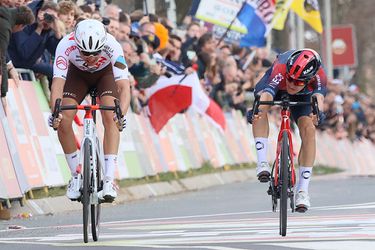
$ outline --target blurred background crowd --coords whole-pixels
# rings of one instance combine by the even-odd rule
[[[169,77],[174,74],[189,74],[193,72],[197,72],[202,87],[207,94],[221,106],[224,111],[237,110],[243,114],[252,106],[254,86],[271,65],[277,54],[268,48],[247,48],[225,43],[208,31],[206,27],[192,16],[187,15],[178,26],[163,16],[147,13],[141,9],[130,12],[106,0],[105,6],[101,6],[90,0],[77,2],[68,0],[57,1],[37,0],[32,1],[22,0],[0,0],[0,6],[11,7],[27,5],[32,9],[36,18],[36,22],[24,28],[24,30],[13,34],[8,50],[8,65],[12,65],[16,68],[28,69],[33,71],[35,75],[45,87],[46,96],[49,97],[48,88],[52,78],[52,64],[56,47],[60,39],[74,29],[75,24],[81,20],[88,18],[98,19],[106,25],[109,33],[113,35],[122,46],[129,69],[132,89],[132,111],[142,115],[144,108],[147,104],[147,99],[144,90],[157,82],[160,76]],[[333,79],[328,82],[328,93],[325,100],[325,111],[328,117],[320,129],[334,135],[337,139],[348,138],[353,141],[368,138],[375,144],[375,109],[374,102],[354,84],[347,80]],[[29,80],[27,75],[22,75],[22,71],[18,71],[22,79]],[[10,76],[15,79],[19,78],[14,73]]]

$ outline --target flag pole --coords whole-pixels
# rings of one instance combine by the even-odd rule
[[[217,44],[218,46],[226,36],[233,24],[235,20],[236,20],[243,9],[247,1],[245,0],[244,0],[241,7],[234,18],[233,19],[229,25],[224,33],[219,40]]]

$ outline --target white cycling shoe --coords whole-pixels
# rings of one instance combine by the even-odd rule
[[[82,178],[81,174],[79,174],[77,175],[72,177],[68,185],[66,195],[70,200],[74,201],[80,198],[81,194],[80,190],[82,182]]]
[[[270,179],[270,174],[271,170],[268,162],[261,162],[256,168],[256,173],[259,181],[263,183],[268,182]]]
[[[98,197],[100,200],[104,200],[106,202],[113,202],[116,197],[117,197],[117,193],[114,185],[112,181],[104,181],[103,188],[102,190],[98,192]]]
[[[310,206],[310,198],[307,192],[303,191],[299,191],[296,195],[295,203],[296,205],[296,211],[302,213],[306,212]]]

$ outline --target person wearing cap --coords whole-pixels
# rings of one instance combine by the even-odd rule
[[[260,101],[270,101],[280,99],[282,95],[287,94],[291,101],[295,101],[310,102],[313,95],[317,97],[320,113],[319,117],[312,114],[312,109],[310,105],[298,106],[291,107],[291,112],[293,120],[297,123],[302,142],[298,157],[299,171],[298,185],[296,191],[296,199],[295,203],[297,212],[305,212],[310,206],[310,198],[308,192],[308,188],[311,177],[315,156],[316,149],[315,140],[315,126],[324,121],[325,115],[323,112],[323,103],[327,90],[327,78],[321,62],[321,58],[317,52],[311,49],[304,49],[300,50],[290,50],[279,55],[275,61],[262,78],[256,85],[254,95],[260,95]],[[247,114],[247,120],[252,126],[257,155],[257,166],[256,171],[259,181],[266,183],[270,180],[271,170],[267,158],[268,138],[269,134],[268,113],[270,106],[262,104],[259,108],[259,114],[253,116],[253,111],[249,110]]]

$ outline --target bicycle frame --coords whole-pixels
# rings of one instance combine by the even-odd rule
[[[100,207],[101,200],[98,196],[98,191],[100,191],[101,180],[100,176],[103,176],[104,168],[104,154],[102,145],[98,139],[95,119],[97,110],[107,110],[114,111],[118,119],[122,117],[119,100],[115,99],[114,102],[115,106],[96,105],[96,98],[95,90],[89,93],[92,97],[92,105],[71,105],[61,106],[61,99],[56,100],[53,116],[56,119],[62,110],[84,110],[85,112],[83,123],[83,138],[81,144],[83,146],[80,150],[80,166],[84,166],[82,174],[82,167],[79,170],[83,177],[83,186],[81,189],[81,197],[80,199],[83,205],[84,242],[88,243],[88,229],[89,225],[88,220],[90,206],[91,208],[91,224],[93,240],[97,242],[99,233]]]
[[[90,200],[90,204],[99,204],[98,191],[97,179],[96,170],[100,167],[101,174],[103,174],[104,159],[104,155],[102,146],[97,135],[96,124],[93,117],[92,112],[99,109],[99,105],[78,105],[77,108],[79,110],[85,110],[85,113],[83,121],[83,129],[84,133],[82,138],[81,145],[85,145],[84,144],[87,139],[90,143],[91,155],[96,156],[91,159],[90,172],[92,177],[91,182],[91,187],[93,187],[93,190],[91,190]],[[80,163],[83,167],[84,151],[81,147],[80,156]],[[96,160],[99,159],[99,162]]]
[[[279,177],[278,179],[279,171],[279,163],[281,148],[282,135],[284,131],[286,131],[288,135],[289,145],[289,149],[290,155],[289,153],[290,160],[291,182],[291,186],[294,187],[296,180],[294,164],[294,159],[292,137],[291,129],[290,124],[290,114],[291,114],[290,110],[286,108],[282,108],[281,112],[282,122],[281,120],[280,130],[278,135],[278,139],[276,155],[275,168],[275,172],[274,185],[276,186],[278,185]]]
[[[287,229],[287,200],[290,199],[290,205],[293,213],[294,211],[294,195],[293,191],[296,181],[296,177],[294,165],[294,156],[292,136],[290,124],[290,117],[291,113],[290,106],[311,105],[313,113],[319,117],[319,110],[316,96],[312,96],[312,102],[296,102],[290,101],[288,95],[283,95],[280,101],[260,101],[260,96],[256,96],[253,107],[253,114],[258,114],[259,110],[259,105],[277,105],[282,107],[281,114],[282,119],[278,136],[278,141],[277,146],[276,157],[272,171],[270,185],[267,192],[272,198],[272,210],[276,213],[277,201],[280,198],[280,235],[285,236]]]

